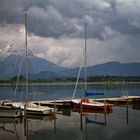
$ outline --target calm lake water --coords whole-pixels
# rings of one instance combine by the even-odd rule
[[[31,85],[29,86],[29,90],[28,99],[31,100],[38,100],[57,99],[69,99],[72,97],[74,90],[74,86],[76,86],[71,84],[61,85],[50,84],[46,85],[42,84],[43,85]],[[98,96],[92,97],[90,98],[107,97],[116,97],[124,95],[126,95],[126,90],[128,93],[128,95],[140,95],[140,84],[123,84],[119,85],[118,84],[114,85],[88,85],[88,87],[87,87],[89,91],[97,92],[101,92],[105,94],[102,96]],[[0,100],[7,99],[12,99],[14,98],[14,94],[15,86],[0,86]],[[25,86],[19,86],[17,90],[16,97],[17,100],[24,100],[25,98]],[[80,98],[83,97],[84,89],[84,85],[79,85],[77,88],[76,94],[75,96],[76,98]],[[36,93],[38,94],[33,94]]]
[[[113,107],[113,112],[106,114],[97,112],[80,114],[71,110],[66,110],[60,111],[56,114],[56,118],[48,116],[41,118],[28,118],[27,120],[21,119],[16,119],[0,118],[0,140],[47,140],[94,140],[140,140],[140,110],[130,108],[122,107]],[[36,86],[30,86],[29,91],[29,98],[34,100],[37,99],[41,100],[50,99],[67,99],[71,98],[74,89],[74,85],[40,85]],[[124,95],[123,91],[127,91],[129,95],[136,95],[140,96],[140,84],[126,84],[124,85],[88,85],[88,89],[99,92],[104,92],[104,96],[100,97],[114,97]],[[13,99],[14,86],[0,86],[0,100],[7,99]],[[16,96],[17,100],[21,100],[25,98],[24,91],[23,93],[24,87],[20,87],[17,92]],[[77,88],[76,97],[82,97],[84,87],[81,85]],[[40,93],[35,96],[32,91],[38,92]]]

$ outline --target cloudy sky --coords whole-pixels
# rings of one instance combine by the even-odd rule
[[[136,62],[140,62],[140,0],[0,0],[0,48],[2,48],[9,43],[14,45],[18,47],[24,46],[24,14],[27,13],[28,15],[28,33],[29,31],[28,44],[29,48],[38,56],[46,59],[54,63],[62,66],[71,67],[75,67],[80,65],[82,59],[84,47],[84,23],[87,22],[87,39],[88,65],[93,65],[111,61],[118,61],[123,63]]]

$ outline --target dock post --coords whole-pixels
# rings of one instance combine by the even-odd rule
[[[83,130],[83,116],[81,111],[80,116],[80,129]]]
[[[26,119],[26,103],[24,106],[24,116]]]
[[[82,131],[83,129],[83,120],[82,113],[83,109],[82,104],[82,100],[80,103],[80,127]]]
[[[106,126],[106,117],[107,111],[106,102],[108,101],[104,100],[104,107],[105,105],[104,110],[104,119],[105,117],[104,123]]]
[[[128,108],[129,100],[128,102],[128,97],[127,95],[126,102],[126,121],[128,125]]]
[[[27,136],[27,117],[26,114],[27,116],[26,111],[26,103],[24,106],[24,136]]]
[[[83,110],[82,101],[80,103],[80,112],[81,114]]]
[[[56,113],[56,102],[54,102],[54,113]]]

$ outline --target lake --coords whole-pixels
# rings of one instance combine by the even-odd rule
[[[140,132],[139,134],[140,126],[140,110],[136,109],[129,108],[123,107],[117,107],[113,106],[113,112],[106,114],[103,112],[99,112],[85,113],[81,114],[77,112],[70,110],[62,110],[57,113],[55,117],[50,116],[35,118],[31,117],[25,120],[24,119],[0,118],[0,140],[47,140],[94,140],[136,140],[140,140]],[[37,85],[33,86],[33,85],[29,87],[29,93],[28,97],[33,100],[61,99],[67,99],[71,98],[74,90],[74,85],[46,85]],[[129,95],[136,95],[140,96],[140,84],[123,84],[121,85],[88,85],[88,89],[97,92],[104,92],[104,96],[100,97],[115,97],[127,94],[123,91],[127,91]],[[14,92],[15,86],[0,86],[0,100],[10,99],[14,99]],[[18,100],[24,100],[25,96],[24,91],[25,87],[20,86],[17,91],[16,98]],[[83,96],[83,92],[84,86],[80,84],[77,89],[76,96],[78,98]],[[39,92],[39,94],[34,95],[33,92]]]
[[[31,100],[45,100],[50,99],[69,99],[72,97],[74,90],[75,85],[71,84],[67,84],[63,85],[59,84],[42,84],[38,85],[31,85],[29,86],[29,90],[28,99]],[[104,94],[104,96],[97,96],[93,98],[104,97],[116,97],[124,95],[128,92],[128,95],[133,95],[139,96],[140,94],[140,84],[124,84],[118,85],[120,84],[108,85],[95,85],[91,84],[87,86],[87,87],[89,91],[99,92],[103,92]],[[7,86],[1,85],[0,88],[0,100],[11,99],[15,98],[14,97],[15,86]],[[25,86],[19,86],[17,90],[17,92],[15,96],[17,100],[24,100],[25,98]],[[78,85],[76,93],[75,98],[80,98],[84,96],[84,85]],[[33,94],[36,93],[38,94]]]

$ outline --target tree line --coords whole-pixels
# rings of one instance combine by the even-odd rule
[[[87,82],[111,82],[109,83],[116,82],[140,82],[140,76],[111,76],[105,75],[107,76],[97,76],[87,77]],[[47,79],[47,78],[42,79],[38,78],[39,79],[29,79],[29,83],[39,83],[54,82],[76,82],[77,78],[76,80],[76,77],[62,77],[60,78],[51,78]],[[0,78],[0,83],[4,83],[15,84],[17,80],[17,76],[16,76],[12,78]],[[26,77],[20,76],[19,78],[19,82],[22,83],[24,83],[26,79],[24,78]],[[83,82],[85,81],[84,78],[80,78],[79,81],[79,82]]]

